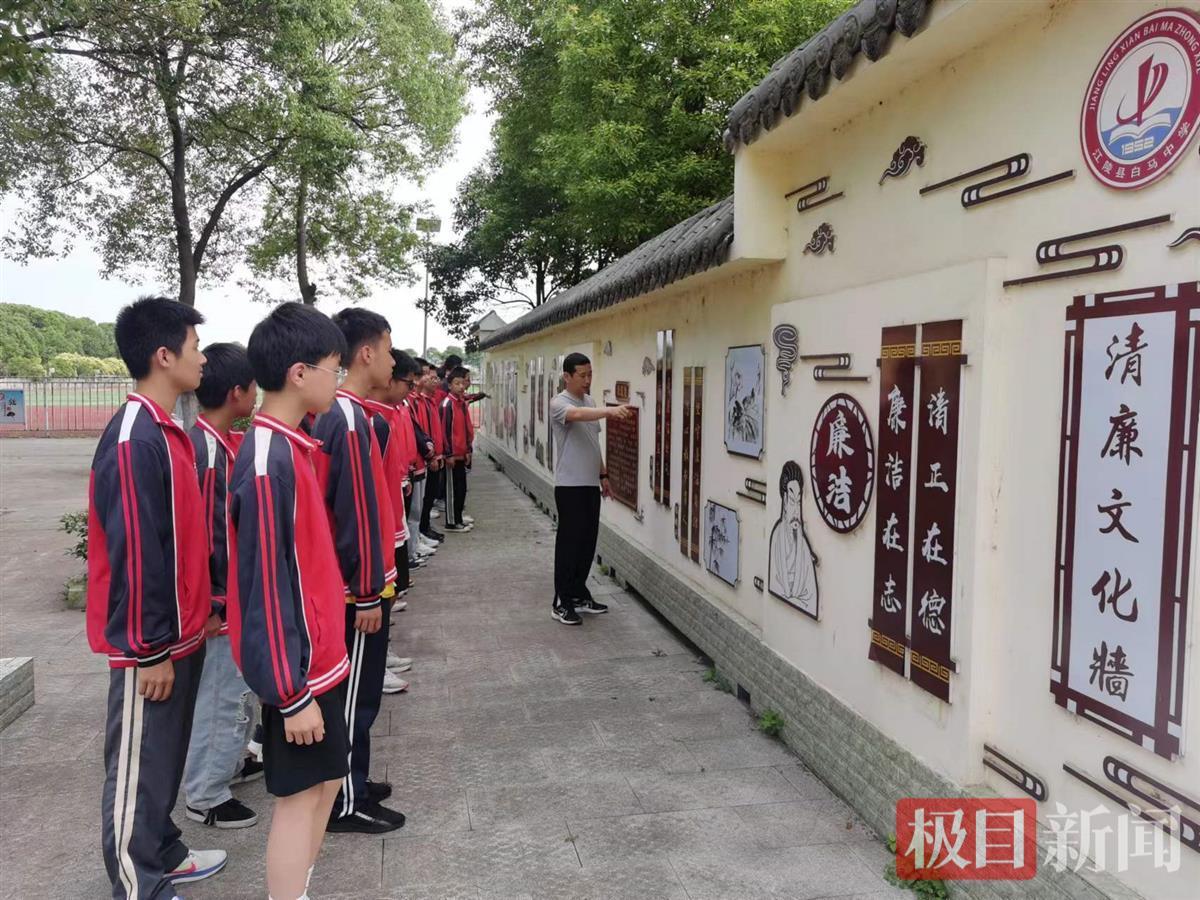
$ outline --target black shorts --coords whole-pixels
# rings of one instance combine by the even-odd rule
[[[348,771],[349,742],[344,712],[345,681],[314,699],[324,718],[324,740],[311,745],[296,744],[287,741],[284,728],[284,717],[277,707],[263,704],[263,757],[267,790],[272,796],[282,797],[299,793],[324,782],[343,779]]]

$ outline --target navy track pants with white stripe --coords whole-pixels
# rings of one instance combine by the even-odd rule
[[[137,669],[111,669],[104,752],[106,775],[102,797],[102,843],[105,865],[113,887],[113,900],[155,900],[176,895],[165,874],[179,866],[189,853],[171,816],[181,784],[189,744],[195,703],[206,650],[203,645],[196,651],[174,662],[174,682],[171,697],[164,701],[148,701],[137,692]]]
[[[363,808],[367,801],[366,786],[370,765],[370,730],[376,719],[381,706],[383,680],[387,659],[390,619],[390,603],[384,600],[381,628],[373,634],[363,634],[354,628],[356,609],[351,603],[346,606],[346,634],[347,652],[350,662],[350,672],[346,682],[345,713],[350,744],[349,769],[333,807],[334,817],[343,817]]]

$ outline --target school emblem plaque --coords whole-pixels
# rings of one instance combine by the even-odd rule
[[[1154,11],[1137,20],[1109,46],[1094,72],[1084,97],[1080,122],[1081,147],[1089,169],[1099,181],[1115,189],[1141,188],[1161,178],[1184,154],[1200,122],[1200,14],[1186,9],[1171,8]]]

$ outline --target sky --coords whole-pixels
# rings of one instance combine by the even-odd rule
[[[31,261],[25,266],[0,256],[0,301],[41,307],[105,322],[113,321],[119,308],[139,295],[154,290],[173,294],[177,287],[157,282],[148,275],[141,281],[135,276],[101,278],[99,256],[87,240],[75,239],[72,251],[66,256]],[[459,182],[483,159],[490,147],[490,129],[493,118],[487,93],[475,87],[468,94],[469,111],[460,122],[453,154],[414,191],[417,197],[428,202],[434,215],[442,218],[442,232],[435,240],[442,243],[450,239],[453,202]],[[202,275],[197,288],[197,307],[207,318],[200,330],[202,342],[223,341],[247,342],[252,327],[267,311],[265,304],[253,302],[240,291],[233,277],[222,285]],[[410,286],[381,290],[358,305],[383,313],[392,325],[394,346],[420,350],[424,314],[414,305],[424,294],[424,274],[418,262],[419,281]],[[449,335],[431,316],[427,346],[439,348],[464,342]],[[328,313],[335,312],[339,305],[318,302],[318,308]],[[0,207],[0,228],[5,217]]]

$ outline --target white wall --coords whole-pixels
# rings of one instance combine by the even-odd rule
[[[557,354],[591,343],[597,403],[619,378],[647,396],[641,431],[640,496],[644,522],[616,503],[604,508],[607,521],[659,558],[661,563],[758,627],[766,643],[926,763],[959,783],[1013,795],[1015,790],[980,764],[983,742],[993,743],[1047,781],[1051,802],[1038,808],[1043,818],[1060,801],[1073,811],[1112,803],[1063,772],[1066,761],[1103,780],[1100,762],[1109,753],[1194,796],[1200,793],[1200,676],[1195,656],[1200,527],[1193,533],[1184,753],[1166,760],[1056,706],[1049,691],[1065,310],[1075,295],[1200,280],[1200,243],[1166,248],[1185,227],[1200,225],[1200,162],[1195,141],[1169,175],[1141,191],[1112,191],[1092,178],[1081,155],[1077,130],[1083,92],[1105,48],[1127,25],[1161,2],[1036,2],[1013,26],[1011,14],[1000,32],[973,34],[974,46],[895,94],[877,77],[878,97],[833,86],[811,128],[802,112],[765,143],[738,152],[737,227],[742,255],[766,259],[787,248],[784,262],[691,289],[668,289],[508,345],[490,356]],[[824,400],[842,389],[856,397],[876,422],[880,328],[950,318],[963,318],[963,370],[952,653],[958,664],[947,705],[867,659],[876,522],[874,502],[858,531],[839,536],[823,524],[806,489],[804,519],[820,560],[822,619],[816,622],[752,586],[753,576],[767,577],[767,535],[778,513],[777,473],[788,458],[806,464],[813,419]],[[654,377],[641,375],[642,358],[653,358],[657,329],[676,328],[671,500],[680,498],[683,367],[706,366],[703,496],[737,509],[742,519],[741,584],[731,588],[682,556],[673,535],[673,512],[654,503],[646,463],[653,446]],[[725,348],[750,342],[767,345],[767,453],[761,462],[726,454],[720,425]],[[1127,253],[1121,270],[1006,289],[1003,280],[1038,273],[1034,252],[1039,241],[1163,214],[1174,214],[1172,223],[1112,237]],[[918,188],[1023,151],[1033,154],[1031,180],[1074,168],[1075,178],[972,209],[959,206],[960,185],[921,197]],[[855,372],[872,375],[867,384],[815,383],[809,368],[798,362],[787,398],[780,396],[770,329],[782,321],[800,329],[800,353],[851,352]],[[1136,859],[1123,880],[1148,897],[1193,897],[1200,888],[1200,856],[1184,847],[1174,875]],[[845,198],[799,215],[783,193],[826,174]],[[877,184],[893,152],[906,135],[917,135],[929,145],[924,167]],[[838,237],[833,255],[804,254],[803,247],[819,223],[829,221]],[[768,482],[767,509],[734,496],[747,475]],[[937,40],[936,27],[912,42]],[[1200,2],[1169,3],[1200,10]],[[598,353],[611,340],[613,356]]]

